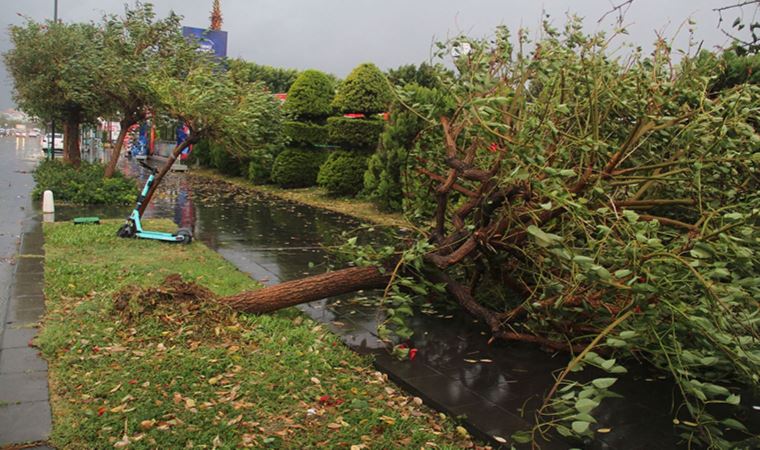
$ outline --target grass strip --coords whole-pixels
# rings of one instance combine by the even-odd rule
[[[120,221],[104,221],[102,225],[78,226],[69,223],[45,224],[45,289],[47,311],[37,343],[49,363],[51,394],[54,422],[51,444],[64,449],[129,448],[464,448],[474,445],[461,427],[408,396],[371,367],[369,360],[348,350],[338,338],[293,308],[261,317],[237,313],[212,302],[168,301],[148,305],[129,301],[119,309],[114,299],[147,287],[159,287],[166,276],[176,273],[220,296],[258,287],[257,283],[201,243],[184,246],[114,237]],[[175,227],[169,221],[149,221],[146,228],[170,231]]]

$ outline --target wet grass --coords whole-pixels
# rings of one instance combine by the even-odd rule
[[[198,299],[151,305],[132,304],[128,314],[114,305],[117,294],[159,286],[168,275],[175,273],[212,291],[208,296],[223,295],[260,287],[257,283],[200,243],[185,246],[115,238],[119,221],[104,221],[103,225],[81,226],[54,224],[45,226],[45,290],[48,310],[37,342],[49,363],[54,425],[51,442],[56,448],[77,449],[106,448],[422,448],[463,448],[473,445],[456,423],[426,408],[371,369],[370,361],[349,351],[337,338],[293,308],[263,316],[239,314]],[[146,228],[171,230],[175,227],[168,221],[149,221]]]
[[[351,216],[365,222],[369,222],[380,225],[407,228],[412,226],[400,213],[384,213],[378,210],[376,206],[370,202],[358,199],[336,197],[328,195],[324,189],[316,187],[293,189],[286,189],[271,185],[256,185],[243,178],[220,175],[217,171],[210,169],[193,169],[191,175],[222,180],[258,192],[277,197],[282,199],[332,211]]]

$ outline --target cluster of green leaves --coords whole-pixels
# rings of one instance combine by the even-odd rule
[[[328,131],[327,126],[311,122],[291,121],[287,121],[283,123],[284,132],[289,139],[289,143],[295,146],[302,146],[309,147],[326,145],[328,141]]]
[[[35,170],[33,175],[35,182],[33,193],[34,199],[40,199],[45,190],[51,190],[54,194],[55,200],[61,202],[79,204],[123,205],[133,203],[137,195],[137,187],[134,181],[120,173],[109,179],[103,179],[104,166],[97,164],[83,163],[78,169],[59,160],[48,160],[40,163]]]
[[[80,122],[94,121],[98,116],[113,111],[113,105],[97,88],[100,81],[102,54],[98,45],[98,30],[94,24],[65,23],[48,21],[41,23],[29,20],[24,26],[11,26],[10,31],[11,49],[3,55],[5,64],[14,82],[14,100],[22,110],[45,121],[54,120]]]
[[[352,152],[339,150],[331,153],[326,160],[320,167],[317,179],[317,184],[321,187],[325,188],[328,194],[338,196],[356,196],[362,189],[362,184],[363,174],[367,167],[367,156],[358,152]]]
[[[227,60],[226,65],[232,75],[237,81],[246,83],[261,82],[273,93],[287,93],[299,75],[299,71],[296,69],[281,68],[258,64],[237,58]]]
[[[377,150],[370,158],[364,177],[364,193],[380,210],[396,212],[406,211],[410,217],[429,218],[434,204],[429,195],[429,182],[421,179],[415,169],[427,145],[421,141],[440,143],[441,136],[434,136],[435,125],[431,125],[425,117],[408,108],[407,105],[440,104],[446,102],[445,95],[440,89],[424,87],[415,83],[411,83],[397,89],[397,97],[390,109],[390,120],[380,136]]]
[[[315,185],[321,164],[324,162],[326,157],[325,152],[315,149],[303,149],[289,148],[282,151],[274,161],[271,178],[273,182],[282,187],[291,188],[296,188],[307,187]]]
[[[291,115],[294,119],[299,120],[321,122],[332,113],[332,108],[331,104],[335,94],[334,80],[330,79],[325,73],[315,70],[306,70],[300,74],[288,91],[287,99],[284,105],[285,111]]]
[[[328,118],[327,123],[328,134],[330,143],[351,150],[362,150],[366,152],[374,151],[378,143],[378,138],[385,126],[385,122],[378,118],[354,118],[339,116]]]
[[[475,149],[469,168],[495,172],[496,184],[461,227],[465,231],[496,224],[502,231],[483,242],[476,261],[468,260],[447,269],[448,275],[466,287],[476,280],[473,294],[477,302],[500,316],[510,331],[594,348],[606,360],[625,364],[633,356],[669,373],[679,388],[683,402],[677,413],[690,415],[689,425],[679,422],[684,439],[707,447],[726,448],[751,445],[742,419],[744,412],[739,390],[760,382],[760,339],[757,300],[760,296],[760,227],[760,160],[757,118],[760,111],[760,87],[742,83],[721,91],[711,89],[721,73],[718,65],[687,55],[676,65],[662,41],[650,56],[633,49],[624,60],[609,53],[610,36],[583,34],[580,21],[570,20],[562,31],[545,24],[541,39],[530,43],[528,33],[520,32],[515,46],[506,28],[499,28],[491,41],[461,37],[440,46],[439,57],[448,57],[452,47],[467,41],[472,50],[454,57],[458,75],[440,79],[448,100],[408,104],[432,128],[423,130],[411,156],[432,174],[446,174],[450,169],[440,126],[433,127],[441,116],[447,117],[453,144],[459,149]],[[612,386],[612,382],[578,383],[562,393],[565,403],[550,403],[541,412],[551,426],[562,426],[567,434],[581,437],[593,434],[593,409]],[[454,192],[447,199],[449,211],[455,211],[470,198]],[[462,187],[476,193],[481,183],[459,176]],[[425,275],[411,277],[418,286],[426,286]],[[575,371],[594,361],[580,359]],[[431,241],[426,232],[419,241]],[[557,385],[574,380],[561,378]]]
[[[341,113],[359,113],[369,115],[385,112],[392,101],[392,94],[390,86],[384,75],[374,64],[364,63],[355,68],[338,87],[333,105],[336,110]]]

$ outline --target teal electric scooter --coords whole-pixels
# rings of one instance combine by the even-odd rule
[[[117,230],[117,236],[124,238],[136,238],[156,240],[173,243],[190,244],[192,240],[192,234],[190,230],[185,228],[181,228],[175,233],[170,233],[151,231],[145,231],[142,227],[139,211],[140,207],[153,183],[157,170],[141,160],[137,162],[150,171],[150,175],[140,195],[137,200],[137,204],[128,218],[126,223]]]

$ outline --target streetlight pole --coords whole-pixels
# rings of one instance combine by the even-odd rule
[[[50,159],[54,159],[55,151],[55,119],[53,118],[51,122],[51,138],[49,143],[50,145]],[[57,23],[58,19],[58,0],[54,0],[54,5],[53,24]]]

